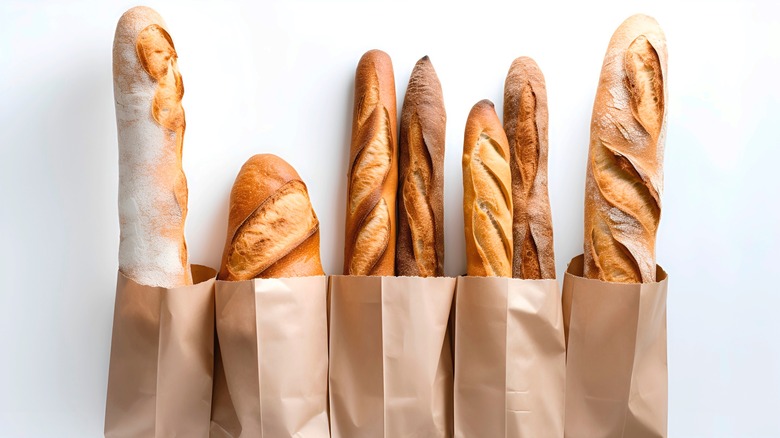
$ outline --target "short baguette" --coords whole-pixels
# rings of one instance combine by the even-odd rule
[[[661,210],[667,91],[666,83],[667,55],[665,36],[654,18],[636,14],[623,22],[611,39],[604,61],[593,110],[586,182],[584,254],[584,276],[602,281],[627,283],[654,282],[656,273],[655,241]]]
[[[392,62],[387,54],[378,50],[372,50],[363,55],[357,66],[355,81],[354,109],[347,198],[345,240],[344,275],[394,275],[395,266],[397,165],[396,112],[396,98]]]
[[[292,166],[279,157],[269,154],[252,156],[242,167],[234,183],[231,193],[227,237],[218,279],[234,281],[258,278],[276,278],[323,275],[319,244],[319,222],[310,202],[306,186]]]
[[[506,79],[504,93],[504,126],[509,144],[511,159],[513,206],[513,277],[527,279],[555,279],[555,265],[553,241],[552,218],[547,187],[548,119],[547,100],[544,76],[534,60],[527,57],[519,57],[512,63]]]
[[[468,117],[464,137],[464,149],[462,162],[464,190],[464,225],[466,242],[467,272],[468,276],[489,276],[512,277],[512,217],[513,207],[511,189],[511,173],[509,165],[510,153],[506,136],[496,113],[493,103],[488,100],[482,100],[473,107]]]
[[[162,287],[176,287],[192,283],[184,232],[188,197],[187,183],[182,167],[182,152],[185,118],[181,102],[184,91],[182,80],[177,68],[177,55],[171,38],[161,17],[152,9],[145,7],[135,7],[123,14],[117,25],[113,48],[113,70],[119,152],[119,209],[120,225],[119,270],[138,284]]]
[[[400,276],[443,276],[444,251],[443,182],[446,116],[440,82],[429,58],[425,56],[417,62],[411,74],[402,110],[399,149],[398,230],[396,258],[396,273]]]

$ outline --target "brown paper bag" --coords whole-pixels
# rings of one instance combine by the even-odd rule
[[[615,438],[667,437],[667,358],[666,313],[667,275],[661,267],[657,267],[657,282],[646,284],[609,283],[583,278],[583,255],[572,260],[565,276],[563,290],[563,305],[567,344],[567,380],[565,437]]]
[[[140,285],[118,273],[108,383],[104,432],[106,437],[169,437],[173,436],[208,437],[212,394],[214,315],[214,298],[213,291],[216,272],[204,266],[192,265],[193,285],[168,289]]]
[[[277,279],[260,279],[232,282],[216,281],[216,325],[227,392],[217,387],[215,395],[222,400],[215,411],[218,415],[212,422],[225,421],[229,424],[213,425],[214,436],[327,438],[329,434],[327,404],[328,342],[327,331],[327,276]],[[229,403],[233,405],[235,416],[231,419]]]
[[[455,436],[464,438],[563,437],[565,378],[565,350],[562,315],[557,280],[528,280],[493,277],[459,277],[456,291],[454,324],[455,350],[454,401]]]
[[[228,390],[227,383],[219,346],[219,342],[215,342],[215,354],[214,379],[211,418],[210,438],[237,438],[241,433],[241,426]],[[217,335],[214,340],[218,340]]]
[[[448,324],[455,284],[455,278],[332,276],[330,282],[330,401],[332,436],[337,438],[384,437],[452,437],[452,360]]]

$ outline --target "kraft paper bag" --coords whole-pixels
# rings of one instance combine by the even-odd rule
[[[667,345],[666,320],[667,274],[657,266],[657,282],[641,284],[610,283],[583,278],[583,255],[572,260],[565,276],[563,290],[563,305],[567,344],[567,379],[565,436],[571,438],[645,438],[667,436]]]
[[[325,276],[276,279],[259,279],[233,282],[216,281],[216,321],[219,346],[226,387],[215,387],[215,395],[224,400],[214,410],[219,414],[211,422],[226,421],[219,427],[212,426],[216,436],[280,438],[284,437],[317,438],[329,438],[329,425],[327,408],[328,350],[327,302],[328,282]],[[236,416],[231,416],[228,404],[232,404]]]
[[[216,273],[213,269],[197,265],[191,265],[194,285],[174,288],[165,288],[140,285],[118,273],[109,370],[104,433],[106,437],[208,437],[212,395],[214,331],[214,285]]]
[[[454,396],[454,414],[455,436],[464,438],[563,437],[565,380],[565,344],[560,295],[557,280],[529,280],[494,277],[459,277],[456,290],[454,324],[455,352]]]
[[[330,280],[330,405],[332,436],[338,438],[452,437],[452,360],[450,336],[448,325],[455,285],[455,278],[332,276]]]
[[[241,426],[238,418],[227,387],[227,382],[223,365],[219,346],[219,342],[215,342],[215,349],[214,381],[212,403],[210,438],[234,438],[239,436],[241,432]],[[214,340],[218,339],[216,335]]]

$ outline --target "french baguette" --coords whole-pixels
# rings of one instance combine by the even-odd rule
[[[663,185],[663,160],[665,136],[667,89],[666,83],[667,51],[664,33],[653,18],[643,15],[634,15],[623,22],[613,35],[605,56],[593,110],[586,182],[584,249],[584,277],[611,282],[631,283],[654,282],[656,273],[655,242],[661,211],[661,196]]]
[[[511,190],[511,173],[509,163],[510,153],[506,136],[494,108],[494,104],[488,100],[482,100],[472,108],[467,120],[464,138],[464,148],[462,160],[464,191],[464,225],[466,242],[467,272],[468,276],[489,276],[512,277],[513,246],[512,241],[512,218],[513,206]]]
[[[184,91],[182,79],[177,66],[177,54],[164,22],[158,13],[148,7],[135,7],[124,13],[117,24],[113,48],[113,71],[119,155],[119,189],[118,200],[120,224],[119,267],[121,272],[139,284],[162,287],[174,287],[192,284],[184,231],[188,198],[187,182],[182,167],[182,149],[185,126],[185,117],[181,102]]]
[[[548,131],[548,115],[546,90],[544,76],[534,60],[527,57],[519,57],[512,63],[505,82],[504,97],[504,127],[508,140],[510,152],[510,164],[512,176],[513,214],[513,277],[527,279],[555,279],[555,267],[552,222],[547,183]]]
[[[392,62],[387,54],[378,50],[371,50],[363,55],[356,69],[353,119],[346,213],[344,275],[394,275],[395,266],[397,166],[396,114],[396,98]]]
[[[440,82],[429,58],[425,56],[417,62],[411,74],[402,110],[399,149],[398,229],[396,259],[396,273],[400,276],[443,276],[444,251],[443,182],[446,116]]]

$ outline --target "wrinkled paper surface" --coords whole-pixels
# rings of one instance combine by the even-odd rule
[[[105,437],[208,437],[212,394],[214,327],[214,285],[216,273],[213,269],[191,264],[194,285],[167,289],[140,285],[118,272],[106,404]]]
[[[462,438],[563,437],[565,378],[565,346],[560,296],[557,280],[529,280],[494,277],[458,277],[455,303],[454,329],[455,347],[454,408],[455,436]]]
[[[338,438],[452,437],[452,410],[451,405],[453,372],[450,333],[448,325],[455,285],[455,278],[332,276],[330,280],[330,403],[332,436]]]
[[[666,313],[667,275],[661,267],[657,267],[657,282],[640,284],[610,283],[583,278],[583,255],[572,260],[565,276],[563,290],[563,305],[567,344],[567,381],[565,437],[570,438],[636,438],[667,437],[668,390]]]
[[[327,406],[328,353],[327,320],[327,276],[276,279],[259,279],[233,282],[216,281],[216,323],[221,357],[216,366],[218,374],[215,378],[215,404],[212,419],[212,437],[329,438]]]

